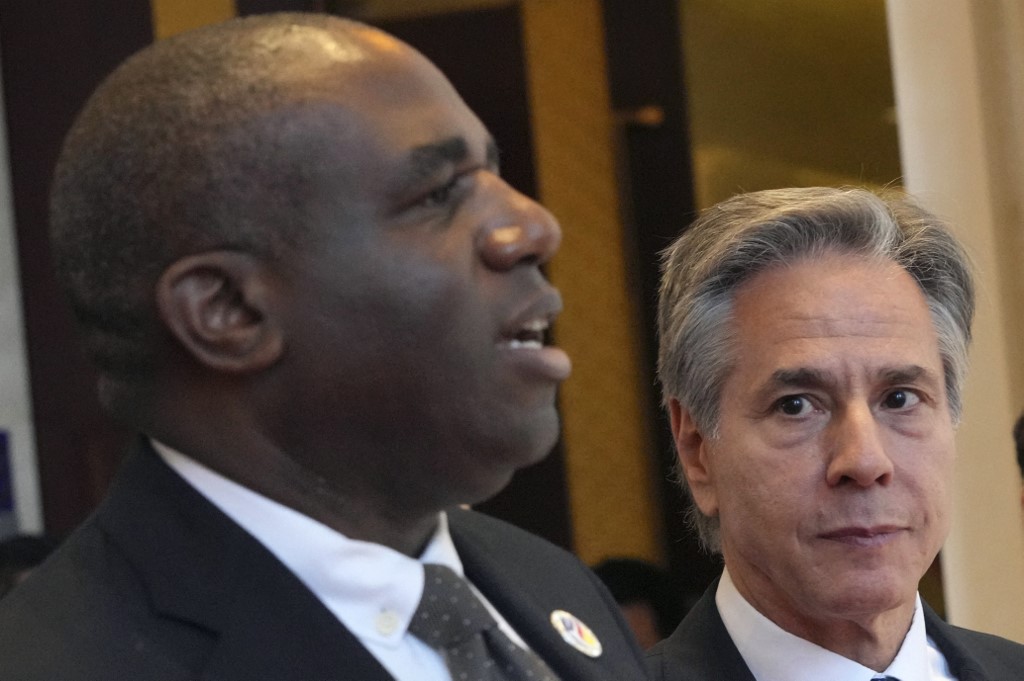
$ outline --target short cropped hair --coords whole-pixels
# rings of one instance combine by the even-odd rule
[[[154,43],[127,60],[99,86],[73,124],[58,160],[50,200],[51,244],[57,271],[83,328],[90,355],[103,373],[123,379],[149,375],[154,365],[154,342],[161,333],[153,303],[155,282],[168,265],[184,256],[209,250],[232,249],[273,257],[307,238],[307,195],[319,162],[315,147],[299,153],[288,142],[303,133],[289,128],[285,107],[318,99],[313,70],[305,89],[292,87],[303,75],[301,42],[310,32],[295,36],[296,26],[317,30],[339,50],[360,48],[360,34],[372,29],[355,22],[316,14],[275,14],[254,16],[205,27]]]
[[[903,194],[879,195],[860,188],[817,188],[769,190],[738,195],[708,209],[664,252],[658,314],[659,346],[658,373],[666,406],[674,398],[691,414],[697,427],[708,437],[718,437],[722,388],[734,362],[732,318],[735,295],[742,284],[760,272],[779,265],[833,253],[892,261],[907,271],[918,284],[927,301],[938,339],[949,408],[956,423],[962,410],[961,389],[966,373],[974,305],[974,287],[968,259],[959,243],[944,223]],[[688,519],[708,551],[720,554],[719,521],[699,512],[681,470],[676,470],[689,502]]]

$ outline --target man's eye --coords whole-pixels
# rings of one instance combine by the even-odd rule
[[[901,389],[897,389],[888,393],[881,402],[884,408],[897,410],[904,409],[914,406],[920,402],[920,397],[915,393],[909,390]]]
[[[454,193],[461,176],[455,176],[450,181],[425,195],[421,201],[421,205],[428,207],[440,206],[448,203]]]
[[[794,395],[781,398],[777,403],[777,409],[784,414],[790,416],[799,416],[807,413],[812,409],[812,405],[810,401],[807,397],[800,395]]]

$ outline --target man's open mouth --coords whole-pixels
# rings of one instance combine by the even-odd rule
[[[506,336],[502,342],[508,347],[514,349],[540,349],[545,345],[547,333],[550,327],[550,322],[545,318],[535,318],[526,321],[523,325],[510,336]]]

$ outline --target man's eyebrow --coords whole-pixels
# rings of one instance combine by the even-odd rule
[[[464,138],[458,137],[451,137],[437,142],[414,147],[409,154],[409,164],[410,174],[416,178],[429,178],[443,166],[460,162],[468,156],[469,152],[468,144]]]
[[[835,377],[828,372],[810,368],[802,367],[775,370],[764,383],[758,386],[754,394],[757,401],[774,400],[781,388],[788,388],[801,390],[808,389],[821,389],[835,384]]]
[[[409,154],[409,161],[410,175],[413,181],[431,177],[441,168],[448,164],[456,164],[466,159],[470,154],[469,145],[463,137],[450,137],[440,141],[415,147]],[[489,140],[486,149],[486,161],[490,167],[497,167],[499,154],[497,147],[493,140]]]
[[[760,392],[768,394],[773,392],[781,387],[804,388],[826,388],[833,385],[838,381],[830,372],[804,367],[789,369],[783,369],[775,370]],[[878,378],[887,385],[911,384],[924,380],[934,381],[938,379],[927,369],[918,365],[901,366],[884,368],[878,374]]]
[[[933,380],[937,378],[925,368],[918,365],[908,365],[903,367],[888,368],[881,373],[881,378],[887,383],[893,385],[919,382],[922,379]]]
[[[773,372],[768,384],[772,389],[782,386],[819,388],[832,385],[836,382],[834,376],[829,372],[804,367],[792,369],[781,369]]]

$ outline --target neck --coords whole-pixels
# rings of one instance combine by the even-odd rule
[[[414,558],[420,555],[437,528],[439,510],[427,510],[417,513],[356,489],[341,489],[284,456],[271,470],[262,474],[252,475],[251,470],[239,471],[229,477],[261,494],[293,509],[329,527],[351,539],[381,544]]]
[[[209,437],[194,438],[149,430],[153,437],[232,481],[309,517],[352,539],[384,545],[411,557],[418,557],[436,530],[440,509],[415,511],[362,492],[354,485],[344,489],[313,472],[275,448],[266,446],[265,442],[249,442],[240,447],[240,440],[231,438],[220,439],[211,433]]]
[[[791,632],[822,647],[859,663],[877,672],[885,670],[894,660],[902,645],[912,621],[913,611],[907,613],[902,609],[874,617],[870,622],[852,621],[839,621],[824,625],[819,629],[805,627],[799,632]]]

